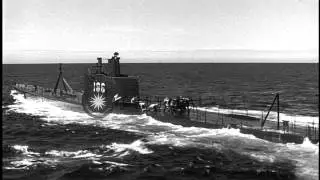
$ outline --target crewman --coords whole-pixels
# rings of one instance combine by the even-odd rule
[[[119,59],[120,61],[119,53],[117,52],[115,52],[113,57],[112,58],[114,62],[114,70],[115,76],[120,76],[120,63]]]

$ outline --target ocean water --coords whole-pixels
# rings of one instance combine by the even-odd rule
[[[102,119],[94,119],[83,112],[80,107],[65,103],[47,100],[40,98],[30,98],[24,99],[22,95],[11,92],[15,100],[14,104],[8,106],[3,119],[3,179],[191,179],[319,179],[319,173],[319,144],[313,144],[306,138],[303,144],[286,144],[274,143],[259,139],[252,135],[242,134],[239,129],[211,129],[192,127],[186,127],[158,121],[146,115],[127,115],[111,114]],[[234,113],[244,113],[247,109],[250,116],[260,116],[262,111],[266,111],[276,92],[280,93],[280,101],[281,119],[292,120],[305,125],[310,122],[319,123],[318,105],[318,64],[122,64],[121,69],[122,73],[138,76],[140,80],[140,90],[142,95],[174,96],[179,95],[185,95],[193,97],[213,98],[217,101],[215,105],[208,104],[204,107],[214,112],[218,109],[227,112],[232,109]],[[45,65],[3,65],[3,78],[22,82],[35,83],[45,87],[53,87],[57,77],[57,65],[53,64]],[[63,69],[65,78],[74,89],[81,90],[83,74],[91,64],[66,64]],[[246,102],[234,105],[232,102]]]

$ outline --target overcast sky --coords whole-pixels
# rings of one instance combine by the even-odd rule
[[[319,16],[318,0],[3,0],[3,39],[4,63],[59,62],[82,62],[88,59],[94,63],[96,56],[111,56],[113,51],[119,51],[124,62],[134,59],[135,62],[140,62],[154,61],[161,61],[158,59],[171,59],[167,61],[187,59],[214,62],[231,59],[239,61],[246,59],[261,59],[261,61],[274,61],[278,58],[290,61],[300,60],[308,62],[318,60],[319,36]]]

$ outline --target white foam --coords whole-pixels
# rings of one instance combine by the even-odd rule
[[[12,166],[7,166],[3,168],[8,169],[28,169],[33,166],[41,164],[42,165],[47,165],[52,167],[56,167],[54,166],[59,163],[59,160],[55,159],[42,158],[38,157],[24,157],[24,158],[11,161],[10,164]]]
[[[256,118],[261,119],[262,114],[263,112],[264,117],[266,116],[267,112],[268,111],[248,110],[231,109],[227,109],[216,107],[194,107],[201,111],[204,111],[217,113],[229,115],[231,114],[247,116]],[[295,115],[291,115],[284,113],[280,113],[280,121],[285,120],[291,122],[289,123],[294,123],[297,125],[305,126],[307,125],[311,125],[311,123],[314,123],[317,127],[319,123],[319,116],[316,117],[312,116]],[[277,121],[277,112],[271,111],[268,116],[268,120],[271,121]]]
[[[319,150],[319,143],[315,144],[314,144],[309,140],[310,139],[306,137],[301,145],[302,148],[310,149],[311,150],[315,150],[313,151],[318,152]]]
[[[309,140],[310,139],[306,137],[305,139],[304,137],[304,140],[302,144],[288,143],[285,145],[289,148],[294,150],[298,150],[304,152],[309,152],[310,154],[310,152],[315,154],[318,155],[319,151],[319,144],[314,144]]]
[[[33,151],[28,151],[28,149],[29,147],[25,145],[13,145],[15,146],[11,146],[16,150],[19,151],[26,155],[34,155],[39,156],[40,154],[41,153],[31,152]]]
[[[32,159],[22,159],[24,160],[16,161],[11,162],[12,165],[17,166],[15,167],[27,168],[27,166],[30,166],[34,164],[32,161]]]
[[[129,166],[129,164],[121,163],[114,162],[110,161],[102,161],[105,163],[111,164],[119,166]]]
[[[296,163],[296,174],[299,178],[304,179],[318,179],[319,177],[319,145],[317,144],[312,144],[308,138],[305,138],[302,144],[298,144],[290,143],[283,145],[286,147],[282,147],[277,153],[282,157],[287,157],[291,160],[295,161]]]
[[[9,109],[16,112],[21,113],[34,114],[32,115],[44,116],[44,119],[49,120],[47,121],[65,119],[71,120],[82,119],[91,119],[91,117],[82,111],[81,107],[79,105],[78,110],[75,105],[63,102],[55,101],[50,100],[42,101],[42,98],[37,98],[37,97],[25,99],[23,95],[19,94],[14,94],[15,91],[12,91],[11,94],[16,101],[16,103],[8,106]]]
[[[141,154],[149,154],[154,152],[150,150],[144,146],[144,142],[141,141],[141,140],[137,140],[130,144],[123,144],[113,143],[110,145],[104,147],[114,150],[116,153],[120,153],[117,155],[125,156],[121,153],[123,153],[128,150],[130,150],[138,152]],[[124,154],[127,155],[128,155],[128,153]]]
[[[16,150],[20,151],[24,153],[27,153],[28,151],[28,146],[24,145],[15,145],[12,147]]]
[[[98,155],[90,152],[86,150],[74,151],[76,152],[62,151],[52,150],[44,153],[47,155],[49,155],[58,157],[62,157],[79,158],[83,158],[96,157],[100,157],[103,155]]]
[[[26,166],[22,167],[21,166],[17,167],[13,167],[9,166],[10,167],[3,167],[4,169],[11,170],[16,170],[27,169],[27,167]]]
[[[261,162],[266,162],[273,163],[275,161],[276,157],[273,155],[268,154],[264,153],[254,153],[250,152],[252,153],[248,153],[248,155],[256,159]]]
[[[28,151],[28,146],[14,145],[13,148],[19,151],[23,152],[24,157],[19,157],[15,160],[11,160],[10,165],[12,166],[3,167],[6,169],[28,169],[36,165],[48,165],[52,167],[56,167],[55,166],[60,163],[63,163],[69,159],[89,159],[96,160],[102,157],[102,155],[95,154],[89,151],[85,150],[81,150],[73,152],[65,151],[52,150],[45,152],[45,157],[40,156],[40,153],[32,152]]]

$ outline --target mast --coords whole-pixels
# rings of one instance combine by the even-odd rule
[[[68,90],[67,91],[68,84],[66,85],[64,81],[65,81],[62,74],[62,63],[59,63],[59,75],[56,83],[54,89],[54,94],[56,94],[58,87],[60,81],[62,81],[63,86],[65,91],[67,92]]]
[[[262,129],[264,125],[270,112],[272,108],[276,101],[277,103],[277,128],[279,131],[280,127],[280,107],[279,102],[280,104],[279,99],[279,93],[277,93],[270,107],[269,108],[269,109],[266,116],[265,117],[262,121],[261,123],[261,127]]]

